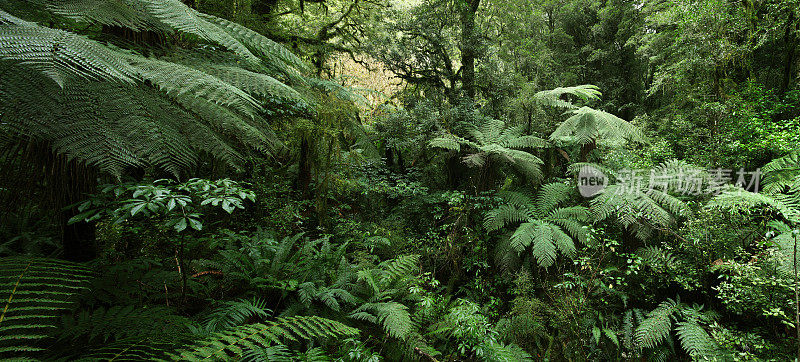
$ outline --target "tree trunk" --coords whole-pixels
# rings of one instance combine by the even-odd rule
[[[475,96],[475,44],[475,36],[474,32],[475,24],[475,17],[479,4],[480,0],[464,0],[461,10],[461,24],[462,22],[461,36],[462,89],[464,93],[470,100],[474,100]]]
[[[784,56],[784,62],[783,77],[779,93],[782,97],[789,88],[791,84],[793,70],[795,61],[795,57],[797,42],[794,35],[793,28],[795,25],[795,16],[794,11],[790,8],[790,14],[788,19],[784,36],[784,45],[785,49]]]
[[[295,186],[295,190],[304,198],[308,196],[308,190],[311,178],[311,167],[309,157],[310,146],[306,136],[302,136],[300,146],[298,170],[298,177]]]

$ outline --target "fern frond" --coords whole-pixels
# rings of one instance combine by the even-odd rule
[[[530,219],[530,215],[518,207],[513,205],[502,205],[497,208],[487,212],[483,224],[487,231],[496,231],[506,226],[523,222]]]
[[[562,183],[549,183],[541,187],[536,198],[536,206],[539,213],[543,215],[549,213],[557,206],[568,199],[574,189],[569,185]]]
[[[511,148],[519,149],[530,148],[542,148],[550,146],[550,141],[537,137],[533,136],[520,136],[518,137],[510,137],[507,139],[500,141],[499,144],[504,147]]]
[[[682,347],[686,351],[694,358],[712,357],[717,353],[718,349],[716,342],[700,325],[693,321],[683,321],[677,323],[676,331]]]
[[[715,197],[706,205],[707,208],[730,209],[736,209],[740,210],[753,208],[763,206],[770,206],[776,210],[788,220],[794,222],[800,222],[800,209],[792,206],[788,199],[782,198],[778,194],[774,197],[764,194],[748,192],[740,188],[726,191]]]
[[[149,30],[153,31],[166,32],[169,28],[146,12],[146,4],[137,0],[61,0],[57,1],[49,0],[46,5],[47,9],[54,14],[82,22],[93,23],[127,28],[137,31]]]
[[[612,147],[619,147],[629,142],[645,143],[646,139],[643,133],[635,126],[609,113],[587,107],[583,107],[569,112],[573,115],[562,123],[550,136],[550,140],[573,144],[584,145],[596,142],[601,145]]]
[[[242,299],[231,301],[227,301],[212,311],[204,318],[203,323],[205,330],[212,333],[222,331],[228,329],[250,322],[266,319],[271,310],[266,307],[266,301],[255,298],[251,300]]]
[[[786,156],[775,159],[770,162],[761,169],[764,174],[763,187],[765,192],[772,193],[783,192],[787,190],[793,192],[800,189],[800,152],[794,152]]]
[[[190,109],[194,109],[199,101],[206,101],[230,108],[248,116],[252,117],[258,112],[263,111],[259,102],[246,92],[225,82],[218,78],[198,70],[175,63],[160,60],[152,58],[136,57],[130,57],[131,63],[136,69],[140,77],[151,82],[178,102]]]
[[[37,343],[47,338],[54,330],[59,315],[73,305],[72,297],[86,288],[91,274],[90,270],[81,265],[53,259],[37,258],[22,258],[11,257],[0,259],[0,302],[2,306],[0,313],[0,358],[19,358],[43,350]]]
[[[461,148],[459,141],[454,137],[440,137],[432,139],[428,144],[430,148],[431,147],[441,148],[453,151],[459,152]]]
[[[419,255],[411,254],[399,256],[393,259],[382,262],[379,266],[385,273],[386,279],[394,280],[406,275],[410,275],[419,268]]]
[[[315,316],[298,316],[300,317],[282,318],[267,324],[258,323],[236,327],[227,331],[216,333],[203,341],[183,348],[171,355],[173,359],[186,360],[194,360],[211,358],[228,359],[234,356],[241,356],[248,349],[255,349],[281,343],[285,340],[337,338],[356,335],[358,330],[335,321]]]
[[[511,237],[511,246],[518,252],[522,252],[526,247],[530,246],[539,266],[548,267],[554,263],[556,258],[556,251],[560,250],[568,256],[574,255],[575,249],[574,243],[571,238],[562,231],[558,226],[534,219],[533,221],[521,224]]]
[[[138,338],[128,338],[112,342],[82,354],[74,360],[79,361],[122,361],[165,360],[169,360],[169,353],[181,347],[187,342],[191,340],[192,335],[172,335],[171,338],[150,337]]]
[[[256,64],[260,62],[259,58],[252,54],[247,47],[218,26],[204,19],[202,14],[184,4],[179,0],[139,0],[146,3],[148,12],[164,23],[181,32],[193,34],[207,41],[221,45],[227,48],[243,58]]]
[[[573,103],[562,99],[562,95],[571,95],[576,97],[585,102],[591,100],[598,100],[602,94],[597,86],[587,84],[570,87],[561,87],[550,90],[541,91],[534,94],[534,99],[540,104],[554,107],[572,109],[578,108]]]
[[[23,66],[37,70],[62,86],[71,78],[98,80],[108,80],[119,81],[132,84],[138,79],[135,70],[124,61],[123,55],[80,35],[60,30],[31,25],[0,24],[0,59],[11,60]]]
[[[662,341],[668,337],[672,327],[672,321],[673,315],[679,310],[679,304],[673,300],[669,299],[660,304],[657,308],[647,314],[647,316],[639,325],[636,329],[634,336],[637,345],[641,348],[654,348]]]
[[[370,311],[376,318],[366,318],[362,320],[372,320],[376,323],[381,325],[388,335],[394,338],[401,339],[405,339],[413,329],[413,324],[409,315],[407,306],[397,302],[377,302],[375,303],[365,303],[354,311],[351,317],[357,319],[365,317],[361,313]]]
[[[269,60],[268,64],[277,67],[279,71],[289,74],[291,74],[297,71],[304,72],[309,70],[309,66],[293,53],[281,45],[252,30],[240,25],[212,15],[200,13],[200,17],[218,26],[223,29],[231,36],[242,43],[255,53]]]
[[[128,338],[136,338],[140,339],[153,338],[166,335],[175,335],[189,332],[190,319],[175,314],[172,309],[158,306],[147,308],[138,308],[130,306],[115,306],[107,309],[101,308],[89,311],[82,311],[73,317],[63,317],[63,327],[60,333],[61,340],[80,340],[84,338],[90,342],[97,339],[105,343],[111,339],[120,340]]]

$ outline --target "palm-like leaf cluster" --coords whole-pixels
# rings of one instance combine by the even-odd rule
[[[462,159],[468,166],[477,167],[483,167],[491,160],[509,163],[523,174],[533,179],[540,179],[542,175],[541,168],[542,160],[526,150],[530,150],[548,146],[548,141],[529,135],[523,135],[522,127],[508,127],[503,121],[491,119],[485,122],[480,126],[469,130],[470,139],[463,138],[451,134],[433,139],[429,142],[429,146],[459,152],[463,149],[468,153]]]
[[[645,142],[645,136],[636,126],[610,113],[584,106],[580,108],[568,111],[571,116],[558,127],[550,136],[550,140],[570,144],[584,145],[593,144],[610,147],[620,147],[629,142],[636,142],[641,143]]]
[[[182,33],[195,41],[184,49],[169,50],[146,43],[133,44],[125,39],[110,38],[118,45],[109,45],[69,31],[37,25],[39,13],[20,11],[21,7],[36,8],[25,0],[16,0],[5,9],[0,9],[0,128],[4,144],[33,141],[49,144],[55,151],[119,176],[126,167],[154,166],[176,174],[195,164],[202,151],[235,167],[243,162],[242,151],[255,150],[268,153],[282,147],[267,121],[270,116],[308,114],[310,108],[303,95],[287,83],[301,84],[306,65],[289,51],[272,41],[235,23],[197,12],[177,0],[127,0],[99,1],[91,0],[45,1],[44,8],[51,17],[120,27],[159,34]]]
[[[585,223],[589,221],[589,211],[583,206],[562,206],[570,199],[573,188],[566,184],[560,183],[552,183],[543,186],[535,198],[520,192],[506,192],[501,194],[507,203],[495,209],[488,212],[484,221],[484,225],[488,231],[495,231],[511,225],[518,225],[515,231],[508,240],[510,248],[513,252],[521,253],[529,249],[539,266],[548,267],[554,263],[559,252],[568,257],[573,257],[576,253],[575,239],[581,242],[586,242],[587,230]]]

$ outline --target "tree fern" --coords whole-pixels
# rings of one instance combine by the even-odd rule
[[[559,108],[574,109],[579,108],[569,101],[562,98],[565,95],[571,95],[585,102],[591,100],[596,100],[600,98],[601,94],[599,87],[592,85],[577,85],[579,86],[567,87],[561,87],[550,90],[541,91],[534,94],[534,99],[540,104]]]
[[[41,27],[29,23],[24,25],[10,24],[0,25],[0,59],[13,61],[41,72],[61,86],[71,77],[90,79],[100,79],[120,81],[131,83],[138,79],[132,67],[126,63],[120,54],[84,37],[61,30]]]
[[[2,258],[0,262],[0,296],[3,306],[0,315],[0,357],[20,357],[44,350],[44,346],[39,344],[53,332],[59,315],[73,305],[72,297],[87,287],[90,271],[84,266],[57,260],[40,258]]]
[[[545,140],[532,136],[522,135],[522,127],[507,127],[504,122],[497,120],[488,120],[478,127],[473,127],[469,132],[471,140],[452,135],[435,138],[429,142],[429,146],[460,152],[464,146],[469,150],[463,161],[469,166],[483,167],[490,159],[508,163],[527,177],[537,180],[542,177],[541,168],[542,160],[527,151],[534,148],[544,147],[548,144]]]
[[[550,140],[562,142],[566,144],[573,144],[582,145],[595,144],[610,147],[620,147],[629,142],[636,142],[641,143],[645,142],[645,136],[637,127],[609,113],[588,107],[581,108],[569,111],[570,117],[562,123],[558,127],[550,136]]]
[[[490,231],[495,231],[510,225],[520,224],[509,238],[509,245],[514,252],[521,253],[529,248],[539,266],[548,267],[554,263],[558,252],[570,257],[575,255],[576,249],[574,240],[585,242],[587,231],[585,223],[589,221],[589,214],[586,208],[579,206],[560,206],[572,196],[573,190],[565,184],[553,183],[542,186],[535,199],[523,193],[515,192],[505,192],[500,194],[508,203],[486,213],[483,226]]]
[[[213,47],[203,51],[210,55],[204,62],[187,63],[174,54],[195,54],[191,49],[169,51],[158,59],[139,56],[130,51],[103,44],[74,33],[45,27],[21,19],[3,10],[23,11],[14,5],[0,11],[0,83],[0,96],[4,101],[0,108],[4,121],[0,128],[4,142],[43,142],[52,146],[54,152],[89,164],[118,177],[126,167],[155,166],[177,175],[194,165],[201,150],[236,168],[244,161],[240,152],[251,148],[269,154],[283,147],[264,117],[279,113],[286,115],[312,113],[303,95],[267,73],[289,72],[290,68],[301,67],[303,63],[284,48],[236,24],[204,15],[176,0],[115,0],[104,2],[89,0],[63,1],[43,1],[42,10],[51,12],[55,19],[67,18],[165,34],[174,31],[192,34],[204,41],[221,45],[232,51],[225,52]],[[45,82],[48,78],[65,90],[53,89]],[[188,48],[198,48],[197,39],[189,39]],[[250,48],[257,49],[263,61],[251,52]],[[130,42],[122,41],[114,43],[126,47]]]
[[[627,187],[618,183],[607,187],[591,201],[590,211],[596,220],[603,220],[615,215],[617,221],[624,227],[631,227],[640,239],[647,239],[654,230],[666,230],[674,224],[677,216],[691,216],[691,211],[685,202],[666,192],[655,189],[640,189]]]
[[[772,193],[789,191],[794,192],[800,190],[800,152],[795,152],[786,156],[775,159],[770,162],[761,169],[765,176],[763,182],[763,188],[765,192]]]
[[[229,359],[235,356],[240,356],[247,351],[282,343],[286,341],[296,341],[300,339],[315,339],[338,338],[357,334],[358,330],[347,326],[341,323],[315,316],[304,316],[280,319],[266,324],[259,323],[239,326],[223,332],[216,333],[202,341],[183,348],[172,354],[173,358],[183,360],[193,360],[210,358],[223,359]]]

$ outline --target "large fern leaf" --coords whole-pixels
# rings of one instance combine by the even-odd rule
[[[279,344],[286,340],[293,341],[300,339],[316,339],[337,338],[356,335],[359,331],[338,322],[315,316],[301,316],[282,319],[266,324],[257,323],[236,327],[227,331],[217,333],[201,342],[183,348],[171,355],[173,358],[181,360],[194,360],[211,358],[227,360],[236,356],[240,356],[249,349],[253,350],[275,344]]]
[[[91,271],[82,265],[53,259],[37,258],[1,258],[0,263],[0,301],[2,308],[0,315],[0,357],[8,358],[12,357],[19,358],[43,350],[45,346],[38,344],[53,334],[59,314],[73,305],[72,297],[86,288]]]

